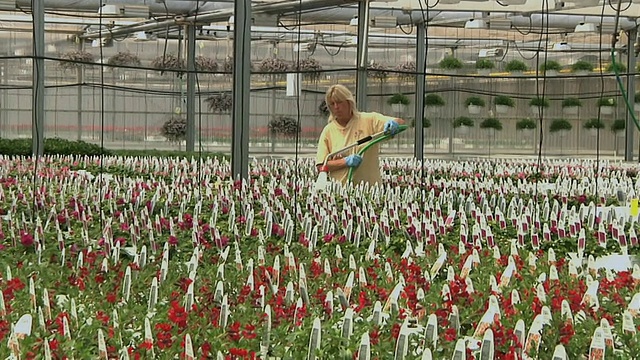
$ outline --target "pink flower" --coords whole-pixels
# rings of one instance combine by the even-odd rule
[[[30,234],[26,232],[22,232],[21,235],[20,240],[22,245],[26,247],[28,247],[33,246],[34,242],[34,237]]]

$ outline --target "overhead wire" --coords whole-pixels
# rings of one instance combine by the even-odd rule
[[[598,192],[599,194],[600,170],[600,126],[596,126],[596,166],[594,176],[595,185],[594,190],[594,195],[598,203],[599,201]],[[600,101],[604,99],[605,87],[605,79],[603,65],[603,53],[600,49],[598,58],[599,66],[600,92]],[[605,0],[601,6],[600,23],[604,24],[604,18],[607,1]],[[601,121],[602,112],[601,110],[601,106],[597,106],[597,119],[598,125]],[[600,30],[599,39],[599,48],[602,49],[603,45],[603,32]],[[604,206],[606,204],[600,204]]]
[[[541,31],[540,33],[536,55],[536,75],[535,79],[536,85],[536,97],[538,101],[547,101],[545,97],[546,93],[546,81],[547,77],[546,70],[542,78],[542,91],[540,88],[540,51],[544,31]],[[540,176],[543,170],[543,163],[542,159],[544,139],[544,106],[538,106],[539,138],[537,160],[537,178],[540,179]],[[544,0],[541,5],[541,24],[543,28],[549,29],[549,0]],[[534,199],[538,200],[538,194],[540,183],[539,179],[535,185],[534,195]],[[548,57],[548,52],[544,51],[544,60],[546,64]],[[546,49],[548,45],[548,38],[547,36],[544,48]]]

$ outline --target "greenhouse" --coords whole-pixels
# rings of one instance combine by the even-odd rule
[[[640,181],[640,63],[640,2],[636,0],[401,0],[385,2],[340,0],[0,0],[0,222],[0,355],[13,359],[374,359],[633,359],[640,349],[640,245],[638,241]]]

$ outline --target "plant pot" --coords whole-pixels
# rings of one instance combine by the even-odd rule
[[[392,104],[391,107],[392,107],[392,111],[396,113],[401,113],[405,111],[406,107],[406,105],[402,104]]]
[[[488,137],[494,137],[496,130],[492,128],[489,128],[485,129],[485,130]]]
[[[593,136],[597,136],[598,132],[599,131],[595,128],[589,128],[591,129],[586,129],[588,130],[590,135]]]
[[[441,69],[441,74],[446,75],[454,75],[458,74],[458,69]]]
[[[510,75],[515,76],[523,76],[524,72],[522,71],[512,71],[511,70]]]
[[[520,130],[524,136],[529,137],[533,134],[534,129],[520,129]]]
[[[461,126],[459,127],[454,129],[454,132],[459,135],[467,135],[469,132],[469,127],[467,126]]]
[[[563,138],[567,136],[566,135],[569,133],[569,130],[561,130],[557,131],[558,136]]]
[[[530,106],[530,110],[532,114],[537,115],[538,115],[543,111],[543,107],[537,106]]]
[[[614,111],[613,112],[614,108],[610,106],[600,106],[600,110],[601,114],[606,115],[612,115]]]
[[[437,113],[440,108],[440,106],[428,105],[426,106],[425,107],[425,111],[428,113]]]
[[[483,76],[490,76],[491,73],[491,69],[477,69],[477,74]]]
[[[634,108],[635,112],[640,112],[640,103],[634,103]]]
[[[480,106],[474,105],[470,105],[469,104],[468,109],[469,114],[472,114],[476,115],[481,113],[482,107]]]
[[[585,76],[589,74],[589,71],[583,70],[579,70],[574,72],[574,74],[577,76]]]
[[[614,132],[615,136],[618,137],[624,137],[625,135],[625,130],[622,130]]]
[[[505,105],[496,105],[496,113],[504,114],[509,112],[510,107]]]
[[[579,110],[579,107],[577,106],[572,106],[568,107],[564,107],[562,112],[568,115],[577,115]]]
[[[559,72],[556,70],[549,70],[545,71],[545,76],[550,77],[554,77],[559,75]]]

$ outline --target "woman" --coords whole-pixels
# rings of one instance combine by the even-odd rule
[[[349,169],[355,168],[352,180],[354,184],[364,182],[372,185],[381,182],[381,178],[379,162],[379,146],[375,145],[368,149],[363,158],[357,154],[361,147],[353,148],[346,153],[335,156],[328,160],[325,169],[323,166],[326,156],[331,153],[353,143],[362,138],[384,131],[394,135],[399,131],[399,124],[405,124],[402,119],[388,117],[374,112],[358,112],[355,100],[350,90],[342,85],[333,85],[326,91],[325,100],[330,113],[328,123],[324,128],[319,139],[316,163],[319,171],[327,171],[332,178],[345,184],[347,180]]]

